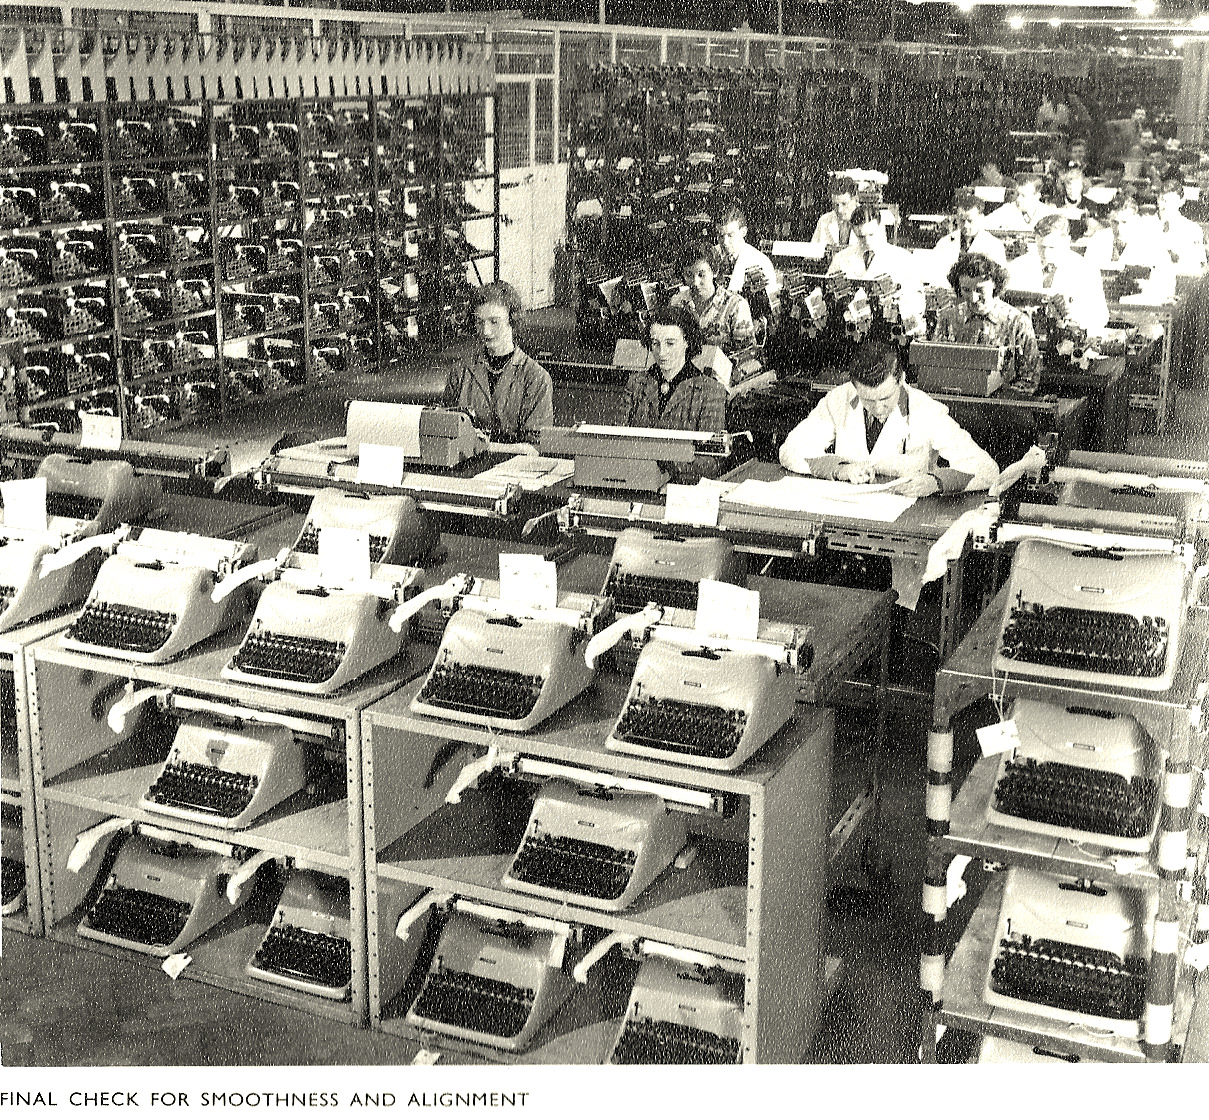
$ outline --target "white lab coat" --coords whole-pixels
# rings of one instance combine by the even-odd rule
[[[848,247],[851,242],[851,225],[849,224],[849,239],[841,244],[840,237],[840,220],[836,211],[832,210],[825,213],[818,219],[812,238],[812,243],[831,247],[838,250]]]
[[[1011,288],[1033,292],[1045,291],[1065,297],[1068,318],[1091,335],[1096,335],[1108,324],[1109,315],[1099,268],[1095,265],[1071,250],[1062,253],[1055,262],[1057,266],[1051,283],[1047,289],[1044,285],[1044,273],[1039,253],[1031,251],[1011,262],[1009,270]]]
[[[948,272],[961,256],[959,231],[954,230],[939,239],[931,253],[929,281],[937,286],[948,286]],[[1003,267],[1007,266],[1006,250],[1003,242],[985,229],[979,231],[972,240],[968,252],[981,254]]]
[[[727,285],[731,291],[742,291],[748,269],[758,266],[765,275],[770,295],[780,291],[775,269],[769,257],[752,245],[744,243],[737,256],[731,276]]]
[[[1206,253],[1204,241],[1204,232],[1199,224],[1177,213],[1170,216],[1164,224],[1166,228],[1162,234],[1162,243],[1171,255],[1178,275],[1189,276],[1199,276],[1206,264]]]

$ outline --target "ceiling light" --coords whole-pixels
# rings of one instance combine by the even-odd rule
[[[1008,22],[1011,29],[1015,31],[1019,31],[1023,29],[1025,20],[1022,15],[1014,15],[1009,18]]]
[[[1191,26],[1196,29],[1201,30],[1209,30],[1209,15],[1202,14],[1193,19]]]
[[[1146,18],[1154,15],[1157,8],[1157,4],[1156,0],[1135,0],[1134,6],[1136,11],[1139,16]]]
[[[1174,48],[1179,49],[1183,48],[1186,42],[1185,36],[1174,36],[1172,39],[1172,44]]]
[[[964,13],[972,13],[974,6],[974,0],[956,0],[956,6],[958,10]]]
[[[1049,26],[1053,28],[1057,28],[1061,26],[1062,21],[1059,17],[1053,17],[1048,20]]]

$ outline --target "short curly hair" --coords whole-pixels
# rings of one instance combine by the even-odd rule
[[[686,358],[690,360],[698,356],[704,347],[704,336],[697,319],[690,310],[682,306],[669,306],[652,311],[644,329],[643,340],[648,350],[652,347],[651,327],[658,325],[679,327],[686,342]]]
[[[682,276],[693,268],[699,261],[707,264],[716,277],[722,269],[721,255],[717,247],[703,241],[689,243],[680,254],[677,263],[679,272]]]
[[[960,277],[965,276],[980,282],[989,279],[993,281],[993,294],[997,296],[1008,287],[1009,277],[1008,270],[982,253],[973,252],[962,254],[950,269],[947,276],[948,284],[960,296]]]
[[[480,286],[475,289],[471,302],[474,310],[489,304],[501,305],[508,311],[509,325],[514,328],[520,325],[524,308],[520,295],[513,285],[505,281],[497,281]]]

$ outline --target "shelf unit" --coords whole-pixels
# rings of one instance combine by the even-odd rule
[[[1127,371],[1130,408],[1153,412],[1155,416],[1156,431],[1161,434],[1165,429],[1169,399],[1169,386],[1173,345],[1173,333],[1179,297],[1168,303],[1152,305],[1122,304],[1110,304],[1110,320],[1136,326],[1157,322],[1162,329],[1162,336],[1157,342],[1143,349],[1138,359],[1127,363]]]
[[[1105,685],[1081,687],[1058,680],[994,676],[990,670],[1008,590],[1004,589],[992,600],[960,646],[937,675],[933,727],[928,739],[927,858],[923,892],[924,946],[921,961],[921,983],[925,1004],[922,1047],[923,1060],[936,1060],[937,1027],[951,1026],[975,1034],[996,1036],[1096,1061],[1163,1061],[1172,1059],[1186,1032],[1195,990],[1195,973],[1183,964],[1179,938],[1203,940],[1203,891],[1192,887],[1204,881],[1206,819],[1188,806],[1195,803],[1194,768],[1201,765],[1206,740],[1201,708],[1209,647],[1209,626],[1203,613],[1195,610],[1188,620],[1175,681],[1169,691],[1153,693]],[[1002,876],[992,879],[959,938],[950,935],[950,906],[946,876],[954,856],[1155,891],[1159,897],[1153,949],[1148,970],[1145,1011],[1138,1040],[986,1004],[982,995],[989,955],[994,949]],[[1141,859],[1118,864],[1094,847],[987,823],[984,814],[994,786],[998,758],[980,759],[953,798],[953,721],[956,714],[993,692],[1004,700],[1016,697],[1130,715],[1166,754],[1160,822],[1153,851]]]

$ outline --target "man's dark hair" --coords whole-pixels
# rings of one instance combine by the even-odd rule
[[[746,228],[748,224],[744,211],[739,206],[730,206],[722,211],[717,221],[716,225],[719,230],[723,229],[732,222],[737,222],[741,228]]]
[[[948,272],[948,281],[954,292],[960,295],[960,277],[965,276],[980,282],[989,279],[993,282],[993,295],[999,295],[1007,286],[1009,277],[1006,269],[982,253],[967,253],[960,256]]]
[[[1070,222],[1064,215],[1057,213],[1048,213],[1038,220],[1034,228],[1034,234],[1038,240],[1053,233],[1063,236],[1070,236]]]
[[[850,363],[849,376],[852,383],[871,388],[879,387],[889,376],[894,376],[901,380],[900,355],[899,346],[887,340],[872,339],[864,342],[859,346]]]
[[[954,191],[953,210],[975,210],[981,214],[985,213],[985,206],[983,200],[969,187],[964,187]]]
[[[868,204],[861,204],[854,211],[849,224],[855,229],[872,222],[881,225],[881,218],[880,209],[876,206]]]
[[[859,196],[859,189],[857,183],[849,176],[840,174],[831,176],[828,189],[830,197],[834,197],[847,194],[855,198]]]
[[[649,351],[652,346],[651,328],[656,325],[679,327],[686,342],[686,359],[691,360],[701,353],[704,345],[704,336],[696,318],[687,308],[680,306],[662,308],[651,312],[644,331],[643,340]]]

